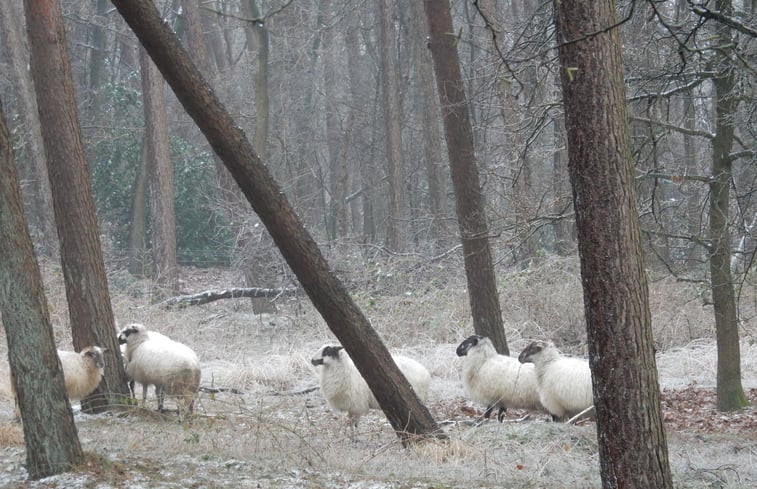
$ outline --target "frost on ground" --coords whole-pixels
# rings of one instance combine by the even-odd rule
[[[88,461],[77,470],[38,481],[28,481],[23,466],[25,459],[21,429],[12,422],[13,406],[6,379],[0,382],[0,487],[5,488],[352,488],[356,489],[600,487],[595,423],[586,420],[574,425],[549,422],[547,415],[510,410],[504,423],[479,422],[484,408],[466,400],[460,380],[461,361],[455,354],[455,346],[471,332],[465,319],[466,295],[450,286],[446,293],[434,289],[421,296],[398,295],[396,300],[357,297],[391,351],[420,360],[433,375],[428,409],[449,437],[447,442],[434,440],[403,448],[380,411],[363,416],[354,441],[342,415],[331,412],[319,392],[316,373],[309,361],[318,348],[335,338],[304,298],[282,305],[275,315],[255,316],[249,313],[249,302],[227,301],[170,311],[114,293],[114,308],[120,325],[139,321],[194,348],[203,363],[202,388],[195,416],[180,425],[175,413],[155,414],[155,397],[148,397],[148,409],[126,408],[122,411],[96,415],[74,414],[80,439]],[[665,321],[655,328],[667,339],[657,356],[670,458],[677,488],[749,488],[757,486],[757,349],[747,334],[742,346],[743,383],[753,405],[736,413],[717,413],[714,397],[716,350],[710,335],[675,324],[700,322],[700,308],[673,307],[653,290],[653,304],[665,304],[666,310],[655,313]],[[580,311],[568,311],[568,304],[582,305],[572,295],[558,304],[538,303],[534,292],[514,278],[503,307],[512,354],[517,354],[530,339],[555,339],[567,353],[582,354],[580,340],[570,341],[569,324],[554,330],[548,320],[557,311],[565,318],[580,318]],[[56,326],[56,340],[63,346],[71,345],[68,327]],[[555,301],[558,294],[542,283],[542,296]],[[516,309],[530,302],[528,319]],[[7,364],[0,367],[3,378],[7,378]],[[57,306],[66,301],[54,296]],[[7,356],[4,341],[0,353]],[[228,389],[211,394],[209,389]]]

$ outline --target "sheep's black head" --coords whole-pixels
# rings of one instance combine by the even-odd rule
[[[344,348],[341,346],[335,346],[327,345],[320,348],[316,356],[310,362],[315,366],[324,365],[324,360],[328,358],[337,359],[339,358],[339,351]]]
[[[533,363],[533,357],[537,355],[543,351],[547,347],[547,343],[540,341],[534,341],[527,346],[521,353],[518,358],[520,363]]]
[[[81,351],[81,355],[91,360],[96,368],[101,369],[105,367],[104,360],[104,353],[108,349],[104,349],[97,346],[93,346],[85,348]]]
[[[118,338],[119,344],[123,344],[127,343],[130,336],[142,333],[146,330],[144,326],[140,324],[131,324],[127,326],[119,333]]]
[[[467,355],[468,351],[473,347],[477,345],[481,340],[485,338],[485,337],[477,335],[472,335],[466,339],[457,347],[456,352],[457,356],[461,357]]]

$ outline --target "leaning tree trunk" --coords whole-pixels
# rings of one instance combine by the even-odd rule
[[[613,0],[560,0],[554,2],[556,31],[558,41],[569,156],[569,168],[578,232],[589,350],[597,424],[601,478],[605,488],[663,488],[672,486],[654,351],[648,287],[643,259],[623,76],[623,69],[615,6]]]
[[[498,296],[489,241],[484,204],[473,144],[473,134],[464,90],[455,38],[448,1],[426,0],[425,7],[430,29],[429,43],[436,72],[436,77],[444,124],[457,211],[459,229],[462,243],[474,330],[477,334],[489,337],[500,354],[509,354]]]
[[[328,266],[327,262],[266,167],[254,151],[248,139],[215,96],[171,30],[162,20],[151,0],[113,0],[114,4],[145,47],[184,107],[200,128],[230,171],[255,211],[267,228],[281,252],[315,306],[351,357],[368,384],[395,431],[406,441],[411,439],[410,434],[442,436],[436,423],[399,370],[381,339]]]

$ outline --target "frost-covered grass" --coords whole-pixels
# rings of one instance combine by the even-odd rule
[[[238,389],[239,393],[201,393],[195,418],[181,425],[171,413],[163,416],[139,409],[93,416],[75,414],[81,444],[92,460],[79,470],[37,482],[26,481],[21,429],[11,421],[13,408],[7,381],[7,364],[0,365],[0,440],[0,487],[68,488],[109,487],[148,488],[213,487],[407,489],[411,488],[546,487],[596,488],[600,485],[595,423],[590,422],[576,426],[546,422],[546,415],[512,412],[504,423],[473,424],[483,409],[466,399],[460,381],[460,360],[455,354],[456,345],[471,333],[464,277],[448,272],[446,280],[389,289],[354,291],[354,297],[392,352],[419,359],[433,375],[428,409],[449,436],[447,443],[435,440],[403,448],[380,411],[365,416],[353,441],[341,415],[330,411],[317,389],[317,377],[309,359],[322,344],[337,341],[306,298],[284,301],[274,315],[253,316],[248,299],[224,301],[169,311],[149,303],[149,283],[121,278],[111,292],[118,326],[139,321],[194,348],[203,365],[202,386]],[[516,355],[531,339],[552,339],[567,353],[581,356],[586,350],[580,284],[576,260],[556,260],[525,271],[498,274],[501,300],[510,349]],[[686,285],[664,280],[650,284],[660,382],[664,387],[715,386],[716,353],[710,308],[696,302],[696,294]],[[669,452],[677,487],[751,487],[757,483],[757,434],[668,432]],[[71,346],[60,274],[46,273],[56,339],[61,347]],[[743,325],[742,362],[744,387],[757,387],[757,346],[753,339],[754,324]],[[214,285],[240,286],[236,276],[219,272]],[[201,291],[205,282],[189,282],[185,292]],[[7,357],[3,341],[0,354]]]

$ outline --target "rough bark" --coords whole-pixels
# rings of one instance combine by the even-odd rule
[[[13,0],[1,0],[0,5],[0,38],[6,47],[6,53],[13,68],[8,75],[11,78],[18,106],[16,112],[19,118],[19,126],[25,128],[22,132],[23,146],[26,150],[22,154],[27,158],[27,174],[21,175],[21,179],[31,183],[26,205],[31,219],[29,225],[36,228],[41,238],[37,244],[39,250],[43,255],[52,256],[58,244],[55,229],[52,200],[41,133],[40,124],[32,79],[28,69],[28,50],[25,43],[25,35],[22,23],[18,21],[22,14],[22,6]]]
[[[71,70],[67,53],[60,4],[56,1],[29,0],[25,2],[25,8],[31,55],[31,69],[35,86],[61,253],[61,259],[75,351],[94,345],[107,348],[106,361],[111,367],[105,371],[104,382],[81,404],[84,410],[103,410],[111,403],[118,403],[129,392],[115,332],[115,324],[109,295],[87,165],[84,154],[73,87]]]
[[[63,377],[57,354],[41,277],[23,215],[20,191],[13,159],[12,147],[3,111],[0,105],[0,247],[3,251],[0,255],[0,310],[8,344],[8,357],[22,420],[26,450],[26,468],[31,479],[36,479],[67,471],[83,461],[83,454],[66,394]],[[35,9],[53,8],[42,1],[28,7]]]
[[[353,359],[357,368],[366,380],[395,431],[406,441],[409,434],[439,434],[438,427],[425,406],[419,400],[405,378],[400,372],[377,333],[347,293],[343,285],[331,271],[325,259],[268,170],[253,150],[252,145],[216,97],[168,27],[162,21],[158,12],[150,0],[114,0],[114,4],[141,41],[186,110],[203,132],[211,145],[227,166],[255,211],[267,228],[284,257],[314,304],[332,331]]]
[[[500,354],[509,354],[497,290],[488,235],[488,228],[473,143],[473,136],[460,67],[448,1],[425,0],[425,9],[430,28],[429,44],[434,62],[438,91],[442,110],[453,185],[457,204],[457,215],[464,256],[465,267],[474,329],[477,334],[489,337]]]
[[[590,361],[596,410],[601,478],[605,488],[642,487],[672,487],[653,344],[648,288],[643,259],[632,162],[630,155],[630,137],[624,87],[619,30],[616,26],[615,6],[613,0],[561,0],[554,3],[568,141],[569,167],[577,223]]]

